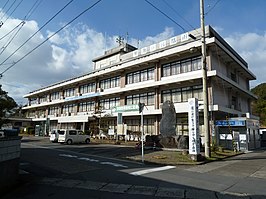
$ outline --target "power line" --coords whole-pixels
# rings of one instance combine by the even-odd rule
[[[209,14],[216,6],[221,0],[217,0],[215,4],[205,13],[205,15]]]
[[[0,41],[6,37],[10,34],[23,23],[25,23],[23,21],[21,22],[15,27],[3,36],[0,38]]]
[[[29,19],[30,16],[32,15],[42,2],[44,0],[37,0],[33,5],[26,15],[25,14],[24,20]]]
[[[0,20],[1,21],[8,11],[12,8],[16,1],[16,0],[9,6],[9,7],[5,13],[3,13],[3,15]]]
[[[10,39],[11,40],[7,41],[7,44],[2,47],[2,51],[0,52],[0,56],[10,44],[17,35],[22,28],[25,23],[23,20],[23,22],[19,24],[22,25],[20,27]]]
[[[36,9],[40,4],[41,1],[37,0],[30,9],[27,13],[24,18],[24,21],[21,22],[13,29],[7,34],[5,35],[1,38],[0,39],[1,40],[6,37],[6,36],[12,32],[17,28],[20,26],[20,27],[13,36],[10,40],[11,41],[7,41],[7,44],[2,47],[2,51],[0,52],[0,56],[3,53],[13,40],[17,35],[22,28],[25,23],[26,18],[27,20],[27,16],[29,17]],[[19,4],[17,5],[15,9],[17,9],[20,4],[21,4],[23,0],[21,0]],[[15,11],[16,10],[14,10],[11,14]]]
[[[12,53],[3,61],[0,64],[0,66],[4,63],[10,58],[20,49],[31,39],[41,30],[50,22],[60,13],[71,3],[74,1],[72,0],[71,0],[62,8],[51,18],[40,28],[32,35],[22,44]]]
[[[51,35],[46,39],[34,48],[31,50],[26,54],[18,60],[15,62],[1,73],[0,74],[0,79],[3,75],[3,74],[13,67],[15,65],[26,57],[42,45],[51,38],[59,32],[69,25],[78,18],[85,13],[91,9],[95,6],[100,2],[103,0],[99,0],[93,4],[89,7],[87,8],[75,17],[54,33]]]
[[[170,20],[183,30],[183,32],[187,32],[183,26],[182,26],[169,16],[165,13],[162,11],[157,7],[149,1],[147,0],[145,0],[145,1],[158,11]]]
[[[8,4],[9,0],[7,0],[3,7],[1,8],[4,9],[7,4]]]
[[[182,15],[178,13],[176,9],[173,8],[167,1],[163,0],[164,3],[173,11],[182,19],[185,21],[183,22],[186,22],[192,29],[196,30],[196,28],[191,25],[188,21],[188,20],[185,19]]]
[[[10,14],[8,16],[3,23],[5,23],[9,18],[16,10],[20,5],[23,1],[24,0],[20,0],[20,1]]]

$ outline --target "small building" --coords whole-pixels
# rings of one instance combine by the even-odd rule
[[[248,117],[238,117],[236,118],[232,118],[225,120],[217,120],[215,123],[218,137],[214,138],[217,142],[218,145],[227,148],[232,149],[234,148],[233,143],[235,143],[235,147],[237,150],[246,151],[255,149],[261,147],[259,127],[259,123],[258,118],[254,118],[252,119]]]

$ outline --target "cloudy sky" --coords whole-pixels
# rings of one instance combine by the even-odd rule
[[[0,28],[0,72],[2,76],[0,83],[3,89],[20,104],[26,103],[22,96],[41,87],[75,76],[86,73],[92,70],[92,59],[102,54],[107,49],[117,46],[116,39],[118,34],[127,39],[128,43],[139,47],[148,45],[193,29],[200,27],[199,0],[103,0],[99,2],[94,0],[0,0],[0,21],[4,23]],[[226,41],[248,62],[250,70],[257,76],[257,80],[251,82],[251,88],[266,81],[266,22],[266,0],[205,0],[206,25],[212,25]],[[170,20],[151,5],[153,5],[173,20]],[[67,24],[74,19],[73,23]],[[87,11],[80,15],[85,9]]]

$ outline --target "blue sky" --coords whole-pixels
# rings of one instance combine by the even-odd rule
[[[22,96],[33,90],[67,78],[85,73],[91,70],[91,59],[102,54],[107,49],[118,45],[115,41],[118,35],[125,37],[128,32],[128,42],[135,45],[145,46],[182,33],[200,27],[199,0],[148,0],[154,5],[178,23],[181,28],[159,12],[144,0],[103,0],[94,7],[84,14],[62,31],[5,73],[0,81],[6,91],[20,104],[25,104],[25,100]],[[257,76],[257,80],[250,83],[252,87],[266,81],[265,75],[266,71],[266,22],[266,0],[205,0],[206,25],[212,25],[226,41],[248,62],[250,70]],[[14,39],[0,55],[0,63],[6,58],[65,5],[70,1],[68,0],[17,0],[9,11],[8,9],[15,0],[0,0],[0,21],[5,22],[0,29],[0,38],[11,30],[22,21],[35,2],[40,3],[36,9],[25,22],[26,22]],[[94,4],[97,0],[75,0],[48,24],[34,37],[3,65],[0,65],[0,73],[12,63],[20,58],[88,7]],[[7,45],[9,36],[0,41],[0,50]],[[18,7],[12,14],[12,10],[21,2]]]

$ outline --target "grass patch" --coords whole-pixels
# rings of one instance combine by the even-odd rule
[[[226,158],[241,154],[244,152],[238,151],[240,152],[235,152],[231,150],[224,150],[222,151],[217,151],[211,152],[211,157],[209,158],[207,158],[207,160],[212,161],[220,160]]]
[[[182,152],[176,151],[153,151],[149,150],[144,154],[144,158],[145,162],[158,164],[167,165],[172,165],[191,164],[196,164],[198,163],[194,161],[187,155],[183,155]],[[141,155],[134,155],[132,156],[128,156],[125,158],[137,161],[141,161]]]

